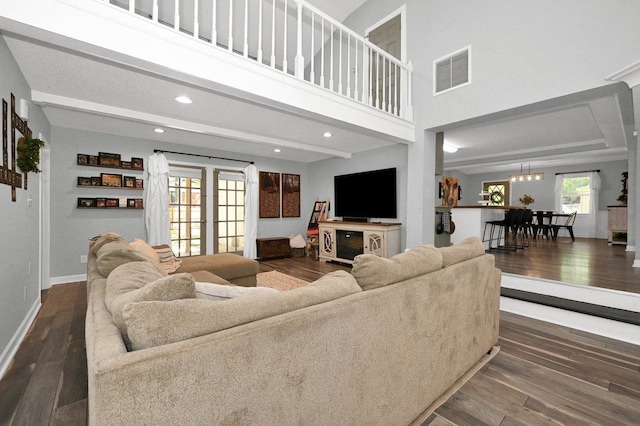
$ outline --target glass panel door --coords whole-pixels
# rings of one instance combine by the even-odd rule
[[[216,253],[222,253],[229,252],[241,254],[244,249],[244,242],[245,190],[244,174],[235,172],[214,171],[214,178],[216,186],[214,193],[214,208],[215,216],[214,238],[216,242],[214,249]]]
[[[173,251],[178,257],[205,254],[205,237],[206,233],[205,206],[202,202],[204,191],[204,169],[199,168],[176,167],[170,166],[169,191],[170,202],[169,206],[171,242]]]

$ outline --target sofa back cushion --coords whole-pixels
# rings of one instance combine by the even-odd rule
[[[443,258],[443,267],[447,267],[454,264],[485,254],[485,250],[484,245],[478,237],[469,237],[455,245],[440,248]]]
[[[151,262],[133,262],[124,264],[116,268],[107,278],[105,294],[105,305],[112,315],[114,322],[124,336],[128,335],[122,313],[123,307],[128,303],[134,302],[156,300],[171,300],[196,297],[194,278],[189,274],[179,274],[168,276],[164,274]]]
[[[144,254],[148,257],[156,262],[160,263],[160,259],[158,253],[148,244],[143,240],[136,238],[134,238],[132,242],[128,244],[134,249]]]
[[[137,350],[170,343],[208,334],[273,316],[340,298],[361,291],[355,279],[345,271],[337,271],[328,274],[309,285],[292,290],[266,294],[253,294],[222,301],[215,301],[195,299],[176,300],[167,302],[147,302],[129,303],[124,307],[123,314],[132,349]]]
[[[119,234],[112,232],[106,232],[108,233],[101,234],[95,237],[91,238],[89,247],[91,251],[95,253],[104,245],[110,242],[119,241],[125,241]]]
[[[151,261],[148,257],[142,253],[137,251],[130,247],[126,241],[122,240],[123,241],[115,241],[104,244],[97,251],[96,267],[99,273],[104,277],[108,277],[111,272],[118,267],[126,263],[133,262]]]
[[[362,254],[355,257],[353,265],[352,274],[355,278],[360,286],[364,290],[368,290],[398,282],[431,272],[442,268],[443,260],[441,252],[432,245],[423,245],[398,254],[390,258],[384,258],[370,254]]]

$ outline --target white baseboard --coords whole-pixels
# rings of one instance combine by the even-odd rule
[[[636,250],[636,246],[633,246],[627,245],[625,251],[635,252]]]
[[[82,281],[86,281],[88,275],[84,274],[77,274],[79,275],[75,275],[56,277],[51,277],[50,281],[51,285],[63,284],[77,282]]]
[[[636,267],[640,267],[640,261],[639,259],[635,259],[633,265],[631,266]]]
[[[24,339],[41,306],[41,302],[40,297],[38,297],[12,338],[8,344],[0,355],[0,378],[2,378],[9,367],[20,345]]]
[[[500,310],[564,326],[613,339],[622,341],[637,345],[640,345],[640,326],[602,318],[570,311],[547,306],[504,297],[500,297]]]

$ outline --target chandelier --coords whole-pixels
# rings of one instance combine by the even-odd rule
[[[535,181],[539,181],[544,179],[544,172],[537,172],[531,173],[530,162],[528,168],[528,173],[523,173],[523,166],[521,162],[521,170],[520,174],[515,174],[510,176],[509,178],[511,182]]]

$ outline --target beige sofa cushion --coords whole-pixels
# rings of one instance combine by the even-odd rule
[[[443,267],[447,267],[454,264],[485,254],[485,250],[484,245],[478,237],[469,237],[455,245],[447,247],[443,247],[439,249],[443,257]]]
[[[105,244],[116,241],[125,241],[119,234],[112,232],[106,232],[108,233],[101,234],[95,237],[91,238],[90,251],[93,251],[95,253]]]
[[[347,271],[336,271],[328,274],[307,286],[284,292],[265,294],[253,294],[218,302],[195,299],[176,300],[167,302],[148,302],[128,303],[123,310],[123,316],[131,343],[132,349],[137,350],[170,343],[208,334],[247,323],[336,299],[362,291],[355,280]]]
[[[160,259],[158,253],[148,244],[144,241],[135,237],[134,239],[129,245],[135,250],[144,254],[148,257],[156,262],[160,263]]]
[[[187,298],[196,298],[194,278],[189,274],[179,274],[168,276],[164,275],[150,262],[137,262],[122,265],[114,270],[107,279],[105,298],[105,304],[112,315],[114,322],[123,335],[127,334],[126,326],[122,316],[123,307],[128,303],[141,301],[160,300],[164,301]]]
[[[208,271],[202,271],[197,271],[189,272],[194,278],[195,282],[213,283],[218,284],[225,284],[230,285],[231,283],[227,280],[219,276]]]
[[[443,257],[439,250],[432,245],[423,245],[396,255],[388,259],[370,254],[362,254],[355,257],[353,265],[352,273],[363,290],[368,290],[384,286],[431,272],[442,268]]]
[[[122,265],[131,262],[144,262],[149,260],[145,255],[129,247],[126,242],[115,241],[103,245],[97,252],[96,268],[103,277],[108,277],[113,270]]]
[[[221,301],[251,294],[259,294],[278,293],[278,290],[267,287],[250,287],[238,286],[230,284],[219,284],[207,282],[197,282],[196,280],[195,285],[196,297],[203,300]]]

